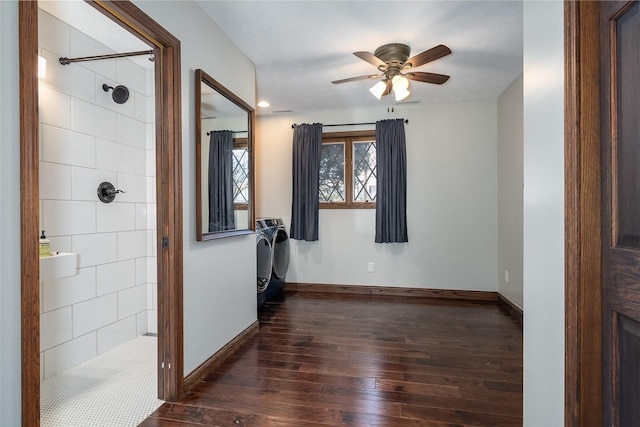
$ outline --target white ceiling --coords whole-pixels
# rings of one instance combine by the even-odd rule
[[[272,1],[268,0],[250,1],[198,0],[198,4],[227,35],[256,65],[258,99],[268,99],[272,107],[257,110],[258,115],[287,110],[302,112],[374,107],[378,105],[394,106],[393,95],[377,100],[367,90],[376,81],[364,80],[334,85],[330,81],[351,77],[377,73],[376,67],[352,55],[356,51],[368,51],[373,53],[378,46],[389,43],[404,43],[411,47],[411,56],[443,43],[453,50],[452,54],[415,69],[450,75],[450,80],[441,86],[411,81],[411,94],[404,102],[432,103],[496,99],[522,71],[522,44],[523,30],[521,1],[435,1],[425,0],[403,1]],[[123,52],[148,49],[145,44],[81,0],[71,1],[40,1],[39,6],[117,52]],[[150,66],[145,57],[137,58],[143,65]],[[106,52],[87,52],[83,55],[98,55]]]
[[[450,80],[441,86],[411,81],[411,94],[404,102],[432,103],[496,99],[522,71],[523,22],[521,1],[290,1],[211,1],[199,0],[198,4],[256,65],[258,98],[268,100],[272,106],[264,110],[257,109],[259,114],[288,110],[299,112],[347,109],[380,105],[390,106],[394,105],[393,95],[377,100],[367,90],[377,81],[365,80],[333,85],[331,81],[350,77],[377,73],[376,67],[352,55],[356,51],[368,51],[373,53],[378,46],[389,43],[403,43],[411,46],[411,56],[444,43],[454,52],[450,55],[415,69],[450,75]]]

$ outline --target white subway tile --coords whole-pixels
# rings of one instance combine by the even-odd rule
[[[73,334],[74,338],[108,325],[118,320],[118,301],[117,294],[113,293],[73,305]]]
[[[79,99],[74,98],[71,100],[72,122],[72,130],[110,140],[115,140],[116,136],[116,113],[114,112]]]
[[[141,175],[145,175],[145,150],[132,147],[127,145],[105,140],[98,139],[96,144],[97,160],[97,167],[101,169],[125,173]]]
[[[146,149],[146,124],[143,122],[118,113],[117,118],[117,142],[129,145],[137,148]]]
[[[156,177],[147,177],[147,202],[150,203],[156,203]]]
[[[145,111],[146,109],[146,115],[145,120],[146,122],[151,124],[155,123],[155,97],[153,96],[146,96],[145,98],[146,106]]]
[[[96,297],[96,267],[79,268],[76,275],[58,279],[43,281],[42,304],[44,311],[48,311],[67,306]]]
[[[152,283],[151,289],[152,295],[151,304],[152,302],[150,309],[155,310],[159,309],[158,308],[157,288],[157,283]]]
[[[43,200],[43,227],[50,236],[96,233],[96,204],[91,202]]]
[[[115,172],[98,169],[91,169],[79,167],[72,167],[72,199],[74,200],[99,201],[97,194],[97,189],[101,182],[110,182],[115,185],[117,176]]]
[[[122,84],[126,85],[130,91],[133,90],[141,93],[145,93],[147,84],[146,79],[146,72],[144,68],[129,59],[123,58],[118,58],[116,64],[117,77],[116,79]]]
[[[42,313],[40,317],[40,351],[43,351],[72,339],[72,316],[71,307],[69,306],[56,310]]]
[[[146,284],[147,280],[147,258],[146,257],[142,258],[138,258],[135,260],[136,264],[136,285]]]
[[[134,259],[146,256],[146,241],[147,233],[145,230],[139,231],[118,232],[118,260]]]
[[[154,309],[153,304],[154,306],[153,300],[154,296],[153,289],[156,285],[152,283],[148,283],[146,284],[147,288],[147,303],[146,308],[149,309]]]
[[[136,281],[135,260],[129,260],[120,262],[105,264],[97,266],[97,295],[99,296],[119,291],[136,285]]]
[[[135,203],[122,203],[116,202],[114,203],[99,203],[97,207],[97,232],[109,232],[135,230]]]
[[[136,203],[136,230],[140,230],[147,229],[147,203]]]
[[[146,311],[137,314],[136,317],[136,329],[137,327],[136,335],[139,336],[145,335],[148,331],[148,316]]]
[[[43,125],[43,161],[94,168],[96,164],[96,156],[95,137],[48,125]]]
[[[157,322],[157,311],[149,310],[146,311],[147,315],[147,325],[148,333],[152,333],[156,334],[158,333]]]
[[[141,285],[118,292],[118,318],[121,319],[146,311],[147,295],[147,289],[146,285]]]
[[[56,347],[50,349],[44,352],[44,379],[48,378],[64,371],[96,356],[97,354],[97,346],[96,333],[94,332],[64,343]]]
[[[98,355],[127,342],[136,337],[137,331],[136,318],[135,316],[131,316],[100,329],[97,331],[98,347]]]
[[[38,100],[39,106],[39,119],[42,123],[67,129],[71,129],[71,97],[53,89],[44,83],[40,83]]]
[[[71,166],[45,162],[40,162],[39,177],[39,185],[40,199],[44,199],[71,200]]]
[[[69,56],[70,36],[70,27],[50,14],[39,8],[38,13],[38,46],[49,50],[56,53],[60,56]]]
[[[149,97],[153,97],[155,92],[155,71],[153,67],[148,67],[150,68],[146,68],[146,90],[145,95]]]
[[[59,91],[74,97],[93,103],[95,102],[95,94],[96,78],[95,73],[81,66],[75,64],[71,65],[64,65],[60,64],[59,59],[60,55],[43,48],[42,55],[46,61],[46,76],[42,81]]]
[[[96,265],[114,262],[117,260],[117,233],[102,233],[100,234],[76,235],[72,237],[72,252],[78,253],[78,268]]]
[[[40,366],[40,378],[43,379],[45,378],[44,363],[44,352],[40,352],[39,364]]]
[[[82,32],[71,27],[70,34],[70,57],[81,57],[108,54],[115,53],[113,50],[108,48]],[[116,59],[105,59],[98,61],[89,61],[77,64],[82,66],[99,74],[113,80],[116,76]],[[98,80],[100,87],[102,83]]]
[[[157,281],[157,257],[153,256],[151,256],[146,258],[147,260],[147,281],[149,282],[156,283]]]
[[[155,230],[148,230],[147,233],[147,247],[146,251],[147,255],[152,256],[156,256],[157,254],[157,235]]]
[[[156,203],[150,203],[148,204],[147,205],[147,229],[156,230],[157,228]]]
[[[147,97],[139,92],[134,92],[133,100],[135,105],[135,109],[134,118],[142,122],[147,122],[147,111],[146,113],[147,105]],[[146,145],[146,139],[145,142]]]
[[[146,124],[146,130],[145,134],[146,138],[146,147],[144,147],[148,150],[155,150],[156,148],[155,127],[155,123],[150,123]]]
[[[155,177],[156,175],[156,150],[146,150],[146,176],[149,177]]]
[[[146,194],[146,177],[142,175],[134,175],[122,173],[118,173],[117,178],[117,187],[125,192],[118,194],[118,202],[146,202],[147,195]]]

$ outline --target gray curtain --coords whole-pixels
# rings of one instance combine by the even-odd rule
[[[376,204],[376,226],[375,243],[408,242],[406,211],[406,145],[404,123],[403,119],[393,119],[391,120],[383,120],[376,122],[377,189]]]
[[[318,240],[319,194],[319,174],[322,145],[322,124],[297,124],[294,129],[293,142],[293,166],[292,175],[293,179],[292,210],[290,233],[291,238],[299,240],[313,241]]]
[[[231,131],[212,131],[210,134],[208,179],[209,183],[209,232],[229,230],[235,229],[235,224],[233,194],[233,137]]]

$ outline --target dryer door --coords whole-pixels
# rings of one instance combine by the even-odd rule
[[[284,228],[276,228],[272,241],[273,261],[273,274],[279,279],[283,279],[286,275],[288,269],[290,252],[289,243],[289,238]]]
[[[272,257],[271,244],[268,239],[264,234],[256,234],[257,254],[257,292],[261,293],[266,290],[271,279],[272,269]]]

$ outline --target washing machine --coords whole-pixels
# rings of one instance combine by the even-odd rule
[[[282,218],[258,218],[256,222],[257,257],[258,277],[257,292],[258,306],[260,308],[267,302],[280,297],[283,291],[290,258],[289,238]],[[267,248],[271,251],[267,254]]]

